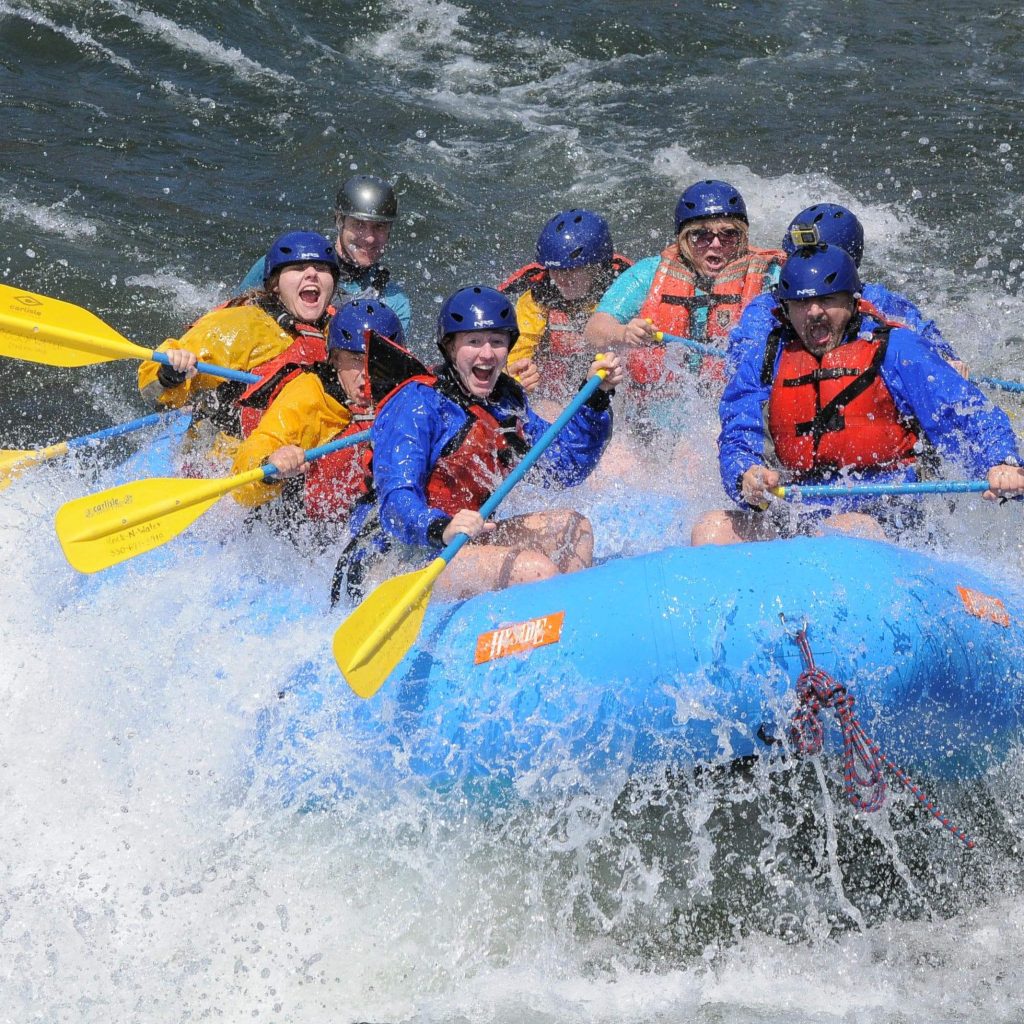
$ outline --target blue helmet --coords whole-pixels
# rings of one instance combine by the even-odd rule
[[[738,191],[731,185],[722,181],[708,179],[696,183],[688,187],[681,195],[675,211],[676,235],[685,223],[695,220],[714,217],[735,217],[749,224],[744,200]]]
[[[863,255],[864,243],[864,230],[858,218],[848,209],[840,205],[831,203],[819,203],[806,208],[793,218],[782,240],[782,248],[789,255],[802,246],[813,246],[822,243],[841,247],[850,255],[858,268]]]
[[[328,239],[316,232],[297,231],[287,233],[277,238],[270,247],[265,257],[264,278],[264,288],[275,272],[289,265],[310,262],[320,262],[328,265],[336,282],[340,274],[340,268],[334,247]]]
[[[337,312],[331,320],[328,332],[327,345],[328,351],[336,349],[361,353],[365,351],[365,331],[370,330],[403,346],[405,342],[403,329],[400,320],[393,310],[377,299],[356,298],[345,303]]]
[[[489,330],[507,331],[510,336],[510,348],[520,335],[515,310],[507,297],[495,289],[485,286],[467,286],[456,291],[445,300],[438,317],[436,341],[443,354],[448,357],[442,344],[448,335],[462,331]]]
[[[797,248],[788,258],[781,272],[780,279],[773,292],[778,301],[797,300],[827,296],[844,292],[860,294],[861,286],[856,266],[851,256],[842,248],[835,245],[822,244],[817,246]]]
[[[548,268],[567,270],[611,261],[614,251],[609,226],[603,217],[585,209],[570,209],[557,214],[548,221],[539,236],[536,249],[538,262]]]

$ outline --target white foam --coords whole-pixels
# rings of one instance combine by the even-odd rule
[[[47,207],[21,200],[12,195],[0,199],[0,218],[6,221],[19,221],[25,223],[42,232],[72,239],[94,238],[97,233],[97,226],[90,220],[67,213],[64,207],[67,199]]]
[[[226,67],[240,78],[251,83],[293,83],[294,79],[290,75],[265,66],[245,56],[240,49],[227,47],[171,20],[123,0],[101,0],[109,7],[133,21],[142,31],[166,44],[197,57],[209,64]]]
[[[69,26],[60,25],[39,13],[20,6],[16,7],[0,0],[0,15],[16,16],[52,31],[62,36],[86,52],[102,58],[114,65],[133,73],[137,73],[133,65],[90,35]]]
[[[183,319],[188,320],[211,309],[224,300],[227,294],[226,285],[222,282],[215,283],[207,282],[199,284],[183,278],[172,272],[164,270],[153,273],[134,275],[125,278],[125,284],[130,287],[154,290],[169,298],[171,307],[175,313]]]

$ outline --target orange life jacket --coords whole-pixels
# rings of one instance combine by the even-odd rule
[[[251,372],[260,376],[261,380],[248,386],[239,397],[236,403],[239,409],[242,438],[248,437],[256,428],[262,416],[284,386],[296,376],[314,364],[324,362],[327,357],[326,341],[323,332],[309,324],[296,322],[292,329],[296,336],[291,345],[271,360],[252,368]]]
[[[650,289],[638,314],[642,318],[651,320],[657,330],[682,337],[691,337],[691,311],[700,308],[708,309],[703,335],[694,339],[703,343],[718,344],[723,348],[723,360],[706,355],[701,357],[698,370],[699,377],[724,381],[724,349],[729,333],[738,322],[744,308],[751,300],[765,291],[766,275],[785,262],[785,253],[777,250],[749,248],[746,254],[728,263],[711,282],[701,278],[692,266],[681,258],[677,245],[673,243],[663,251]],[[665,369],[665,347],[642,347],[631,350],[627,357],[627,369],[637,383],[649,385],[675,379],[673,372]]]
[[[500,421],[482,406],[474,402],[447,382],[430,373],[409,378],[392,391],[385,402],[409,383],[420,383],[439,390],[460,405],[467,414],[466,422],[444,448],[431,470],[425,485],[427,504],[452,516],[462,509],[478,510],[515,467],[529,447],[524,428],[524,417],[516,416],[505,422]]]
[[[866,337],[855,337],[818,358],[807,351],[797,338],[785,341],[768,401],[768,427],[778,459],[787,469],[808,476],[852,468],[892,469],[914,463],[918,431],[915,425],[900,413],[880,373],[891,326],[885,323]]]
[[[366,444],[357,445],[334,452],[311,463],[304,479],[304,501],[306,514],[312,519],[334,521],[345,519],[359,501],[368,500],[372,494],[372,450]],[[333,441],[368,429],[374,418],[372,411],[364,407],[351,407],[352,421]]]

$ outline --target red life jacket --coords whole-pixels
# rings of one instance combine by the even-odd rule
[[[372,451],[369,445],[363,444],[336,451],[311,463],[304,479],[304,501],[306,513],[311,519],[334,521],[345,519],[359,501],[367,500],[372,493]],[[367,407],[350,407],[352,422],[332,440],[350,436],[367,429],[372,423],[374,415]]]
[[[314,364],[324,362],[327,357],[326,341],[323,332],[310,324],[296,322],[292,329],[296,336],[291,345],[278,355],[250,371],[260,376],[261,380],[248,386],[235,402],[239,408],[242,437],[246,438],[256,429],[262,416],[284,386],[300,373]]]
[[[738,322],[744,308],[751,300],[765,291],[766,275],[785,262],[785,254],[777,250],[749,248],[746,254],[730,262],[715,277],[709,288],[693,267],[681,259],[677,245],[673,243],[663,251],[650,289],[638,314],[640,318],[650,319],[658,330],[681,337],[691,337],[691,311],[706,307],[707,313],[704,335],[695,339],[704,343],[717,344],[724,349],[729,333]],[[627,356],[627,369],[637,383],[649,385],[676,379],[674,373],[665,369],[665,348],[648,346],[632,349]],[[724,350],[722,361],[707,355],[701,357],[698,373],[702,379],[724,380]]]
[[[539,263],[529,264],[514,272],[498,289],[511,298],[517,298],[529,289],[537,304],[546,313],[546,327],[537,347],[536,356],[544,360],[539,396],[564,398],[567,387],[574,390],[595,356],[594,350],[583,340],[584,329],[600,298],[614,280],[626,269],[632,265],[632,261],[620,254],[614,254],[595,284],[591,294],[580,300],[566,300],[551,279],[549,270]]]
[[[449,382],[429,373],[409,378],[392,391],[385,402],[409,383],[420,383],[436,389],[459,404],[467,414],[466,422],[444,448],[431,470],[425,485],[427,504],[452,516],[462,509],[478,510],[515,467],[529,446],[524,429],[524,417],[516,416],[503,423],[482,406],[474,402]]]
[[[818,358],[808,352],[796,338],[785,342],[773,381],[768,404],[768,427],[778,459],[788,470],[811,476],[825,472],[856,468],[887,469],[913,464],[918,433],[915,425],[900,413],[880,373],[891,326],[883,321],[883,326],[866,337],[856,337]],[[863,310],[874,309],[862,302]]]

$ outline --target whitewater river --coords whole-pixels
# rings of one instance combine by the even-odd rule
[[[1024,770],[1016,756],[976,786],[939,789],[954,818],[981,840],[970,855],[914,814],[905,800],[868,822],[839,800],[834,767],[717,772],[617,786],[479,795],[379,789],[363,777],[346,802],[321,813],[298,815],[261,796],[246,773],[255,719],[292,667],[325,644],[338,620],[324,608],[330,565],[306,562],[267,536],[239,539],[235,507],[223,502],[164,560],[108,580],[76,576],[53,539],[52,514],[62,502],[108,485],[128,444],[28,474],[0,495],[0,1021],[265,1021],[397,1024],[669,1024],[1024,1022]],[[863,274],[914,296],[977,372],[1024,380],[1023,15],[1018,3],[886,2],[511,2],[420,0],[275,4],[186,0],[0,0],[0,281],[87,307],[132,340],[154,346],[224,297],[280,230],[330,227],[335,188],[356,170],[394,178],[402,207],[387,259],[412,298],[414,347],[427,353],[440,298],[466,282],[494,282],[530,258],[538,227],[559,208],[584,205],[607,215],[619,250],[638,258],[664,246],[679,190],[699,177],[727,178],[745,194],[755,244],[776,245],[792,214],[815,200],[844,202],[862,218],[868,239]],[[131,363],[65,370],[0,362],[0,440],[5,449],[48,443],[142,415]],[[682,501],[670,528],[644,532],[642,520],[608,517],[599,541],[609,555],[684,539],[695,514],[725,501],[717,483],[712,409],[693,408],[691,473],[655,484]],[[1022,571],[1021,511],[958,504],[950,542],[997,573]],[[266,595],[300,588],[315,612],[277,617]],[[339,744],[336,763],[362,755]],[[1006,402],[1021,432],[1021,406]]]

